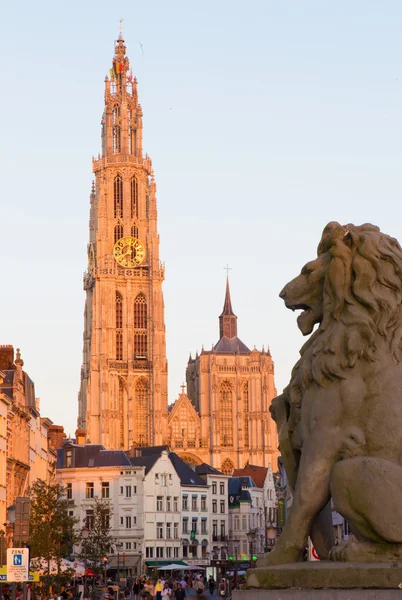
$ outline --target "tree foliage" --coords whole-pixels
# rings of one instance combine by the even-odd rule
[[[31,502],[30,509],[30,533],[29,537],[30,555],[32,559],[39,558],[48,566],[44,568],[45,575],[50,575],[50,565],[52,561],[56,562],[59,577],[61,575],[61,559],[67,557],[72,551],[73,545],[76,541],[75,527],[78,520],[68,514],[68,501],[65,496],[65,489],[58,483],[48,483],[42,480],[37,480],[32,486],[30,493]]]
[[[80,558],[87,561],[90,565],[92,570],[98,573],[102,571],[104,562],[103,559],[110,551],[110,546],[115,542],[114,538],[110,535],[111,529],[112,507],[109,500],[96,498],[95,496],[93,504],[89,508],[93,511],[93,515],[88,518],[88,522],[85,523],[89,529],[88,536],[85,540],[82,536],[80,539],[81,550],[79,554]]]

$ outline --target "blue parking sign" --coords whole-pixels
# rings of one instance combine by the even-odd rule
[[[13,557],[13,562],[14,566],[21,566],[22,564],[22,554],[15,554]]]

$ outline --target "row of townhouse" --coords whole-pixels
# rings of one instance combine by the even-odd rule
[[[100,445],[77,443],[69,440],[58,450],[57,477],[66,489],[69,502],[69,513],[78,519],[78,530],[84,526],[91,528],[93,524],[95,497],[109,500],[112,508],[111,535],[117,543],[110,548],[109,565],[114,569],[119,566],[125,573],[134,575],[140,572],[144,566],[153,567],[182,560],[189,564],[209,564],[210,560],[225,557],[228,550],[228,524],[229,520],[228,497],[228,476],[205,464],[192,468],[166,447],[140,448],[127,453],[121,450],[106,450]]]
[[[35,384],[25,370],[20,350],[10,345],[0,345],[0,563],[5,564],[5,548],[13,545],[14,525],[12,518],[17,500],[28,496],[30,487],[39,479],[49,482],[53,480],[56,460],[56,438],[64,435],[63,428],[54,424],[40,413],[40,399],[35,396]],[[27,541],[27,527],[25,523],[23,541]]]

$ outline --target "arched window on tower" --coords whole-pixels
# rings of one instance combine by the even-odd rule
[[[118,292],[116,292],[115,302],[116,320],[116,360],[123,360],[123,300],[122,295]]]
[[[141,378],[136,384],[135,391],[135,420],[137,431],[136,439],[139,446],[147,446],[149,443],[149,401],[148,384],[145,379]]]
[[[219,405],[220,425],[220,436],[221,446],[233,446],[233,405],[232,398],[233,396],[231,383],[227,380],[222,382],[220,389],[220,401]]]
[[[114,243],[115,243],[120,239],[122,238],[124,234],[123,231],[123,226],[120,222],[115,226],[114,231]]]
[[[123,181],[121,175],[118,173],[114,179],[114,218],[123,218]]]
[[[129,108],[127,111],[127,116],[128,136],[128,153],[130,154],[132,153],[131,136],[131,111]]]
[[[137,179],[134,175],[131,179],[131,190],[130,188],[131,196],[131,218],[138,218],[138,181]]]
[[[113,154],[119,153],[121,150],[121,141],[120,118],[120,107],[116,104],[112,109],[112,132],[113,136],[112,141],[112,150]]]
[[[248,383],[245,383],[242,390],[243,404],[242,410],[243,412],[243,433],[244,447],[247,448],[249,447],[249,392]]]
[[[131,152],[133,155],[137,155],[137,131],[136,129],[132,127],[130,132],[131,136]]]
[[[142,360],[147,358],[147,352],[148,348],[147,343],[147,303],[144,293],[139,293],[134,302],[134,360]]]
[[[135,223],[131,228],[131,236],[135,238],[138,238],[138,227]]]

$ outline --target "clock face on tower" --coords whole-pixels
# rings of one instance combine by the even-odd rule
[[[124,268],[134,268],[140,265],[145,260],[145,247],[139,239],[127,236],[120,239],[115,243],[113,251],[114,257],[117,263]]]

